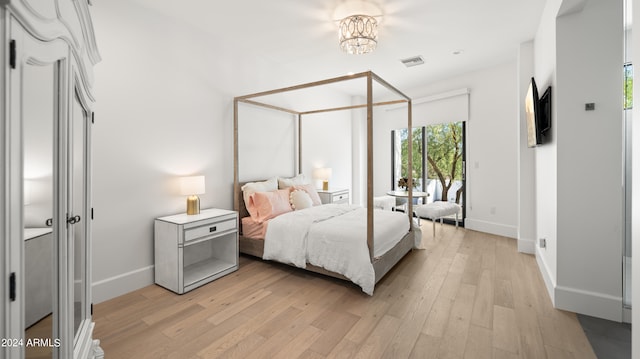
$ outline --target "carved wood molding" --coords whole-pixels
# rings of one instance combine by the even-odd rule
[[[14,0],[8,2],[7,8],[9,12],[32,36],[41,41],[48,42],[59,39],[68,43],[73,57],[78,66],[78,73],[83,90],[91,101],[95,101],[92,88],[93,82],[93,66],[102,60],[98,50],[93,26],[89,10],[88,0],[55,0],[51,1],[29,0]]]

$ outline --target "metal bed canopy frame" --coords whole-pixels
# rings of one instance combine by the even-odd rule
[[[298,170],[302,169],[301,148],[302,129],[300,125],[303,115],[358,109],[366,108],[367,168],[367,244],[372,263],[374,259],[374,224],[373,167],[373,108],[379,106],[385,106],[403,104],[407,104],[408,108],[407,115],[407,128],[412,129],[412,99],[371,71],[360,73],[332,78],[314,82],[241,96],[234,97],[234,209],[239,212],[240,208],[239,192],[240,194],[238,129],[239,119],[239,103],[243,103],[296,115],[298,123]],[[323,108],[305,111],[299,111],[271,104],[267,101],[256,101],[257,98],[311,88],[358,79],[366,78],[366,103],[347,106]],[[373,89],[374,81],[402,99],[397,100],[374,102],[373,97]],[[412,216],[413,212],[413,201],[412,188],[408,185],[408,209],[407,213],[410,224],[410,231],[413,230]],[[412,146],[408,146],[408,183],[412,183],[412,172],[413,168],[412,159]]]

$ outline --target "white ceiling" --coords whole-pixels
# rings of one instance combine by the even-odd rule
[[[187,23],[207,33],[212,39],[236,50],[239,56],[258,57],[287,73],[283,75],[297,83],[371,70],[400,89],[410,89],[426,83],[510,61],[516,58],[519,44],[534,37],[545,2],[544,0],[381,0],[373,1],[382,9],[383,15],[379,30],[379,43],[375,52],[363,55],[347,55],[340,50],[337,41],[337,24],[332,18],[336,8],[343,0],[245,0],[227,1],[195,0],[136,0],[141,5]],[[422,54],[425,65],[407,68],[398,60]],[[455,56],[454,51],[463,51]]]

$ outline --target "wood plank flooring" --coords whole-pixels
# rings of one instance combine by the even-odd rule
[[[413,250],[377,285],[373,296],[367,296],[353,284],[282,265],[242,256],[238,271],[183,295],[177,295],[158,286],[153,285],[97,305],[94,309],[95,330],[94,338],[100,339],[107,358],[422,358],[575,358],[583,359],[596,358],[575,314],[554,309],[547,294],[534,257],[517,252],[515,240],[454,227],[437,225],[436,238],[432,238],[431,223],[425,220],[422,224],[424,250]]]

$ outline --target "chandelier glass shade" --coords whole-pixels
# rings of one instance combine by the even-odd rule
[[[339,24],[339,43],[342,50],[349,54],[363,54],[371,52],[375,50],[377,46],[378,36],[378,23],[374,16],[362,15],[351,15],[342,19]]]

